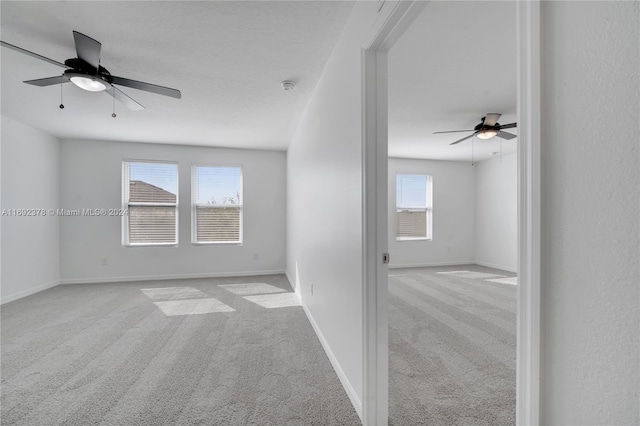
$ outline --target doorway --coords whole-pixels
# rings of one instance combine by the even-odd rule
[[[401,2],[388,5],[386,22],[365,48],[363,57],[365,88],[364,178],[365,284],[364,328],[365,340],[363,416],[365,424],[386,424],[388,420],[387,391],[388,320],[386,306],[388,296],[387,267],[381,261],[381,255],[388,249],[387,154],[387,105],[388,53],[390,49],[416,18],[424,4]],[[518,56],[517,111],[519,152],[517,156],[518,174],[518,260],[519,284],[517,292],[518,305],[517,378],[517,404],[516,423],[521,424],[537,423],[538,384],[539,264],[538,244],[539,238],[539,160],[538,143],[539,114],[536,107],[539,103],[538,85],[539,43],[539,4],[528,2],[517,6],[518,38]]]
[[[516,356],[517,174],[516,6],[514,2],[430,2],[388,53],[388,133],[389,251],[391,255],[388,286],[389,358],[389,425],[427,424],[515,425]],[[486,49],[500,53],[487,55]]]

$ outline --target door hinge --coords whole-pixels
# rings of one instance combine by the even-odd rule
[[[382,263],[384,264],[388,264],[390,260],[390,256],[389,253],[383,253],[382,256]]]

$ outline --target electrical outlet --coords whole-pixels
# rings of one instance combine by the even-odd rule
[[[259,254],[257,253],[253,253],[253,260],[258,260],[259,258]]]
[[[101,260],[102,266],[108,266],[108,259],[106,258],[102,258]]]

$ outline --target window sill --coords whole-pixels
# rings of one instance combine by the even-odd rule
[[[225,242],[222,241],[218,242],[192,242],[191,244],[194,246],[217,246],[221,245],[228,246],[242,246],[244,242]]]
[[[177,248],[179,244],[175,243],[135,243],[133,244],[123,244],[123,247],[127,248],[148,247],[173,247]]]
[[[407,237],[403,238],[396,238],[396,241],[432,241],[432,238],[424,238],[418,237],[414,238]]]

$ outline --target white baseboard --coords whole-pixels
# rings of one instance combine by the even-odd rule
[[[478,265],[492,268],[497,269],[503,270],[508,272],[517,273],[517,267],[510,267],[508,266],[495,264],[487,262],[479,261],[474,262]]]
[[[300,300],[303,309],[324,350],[330,361],[347,394],[359,417],[362,419],[362,404],[360,399],[356,393],[338,361],[312,315],[303,301],[298,288],[295,289],[296,294]],[[284,273],[289,281],[292,288],[294,288],[293,283],[294,283],[288,273]]]
[[[232,272],[211,273],[197,274],[181,274],[159,275],[131,276],[106,277],[94,278],[82,278],[64,279],[60,280],[60,284],[66,285],[73,284],[87,284],[102,283],[121,282],[144,281],[187,279],[208,278],[229,277],[248,276],[273,275],[284,274],[285,270],[267,270],[265,271],[254,271]]]
[[[0,305],[4,304],[20,299],[56,286],[60,284],[60,280],[56,280],[51,282],[47,283],[25,290],[13,294],[8,296],[3,296],[0,300]]]
[[[461,265],[476,264],[477,262],[473,260],[468,261],[438,262],[427,263],[405,264],[390,264],[388,267],[389,269],[408,268],[433,267],[442,266],[454,266]]]

